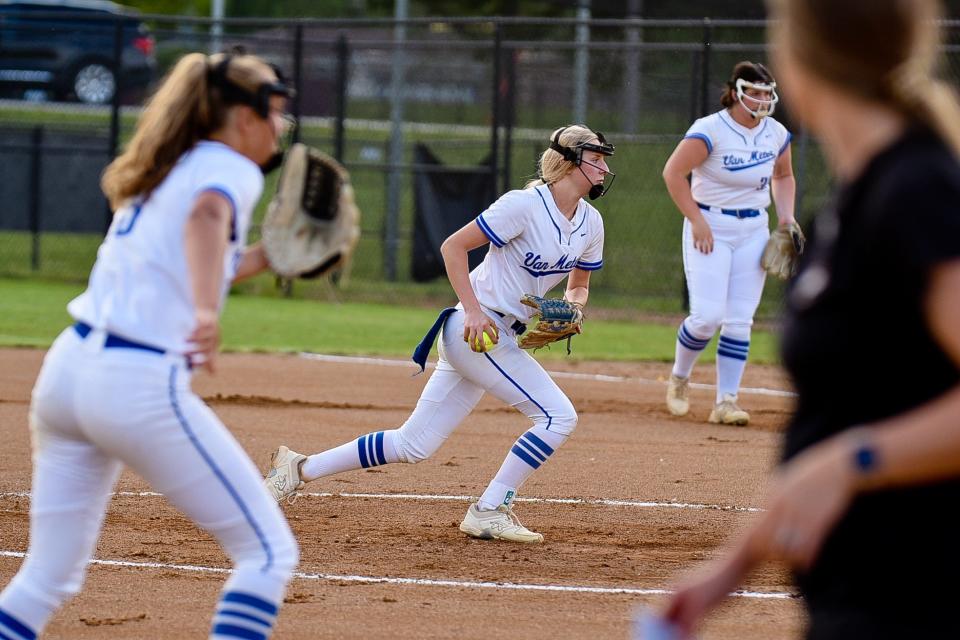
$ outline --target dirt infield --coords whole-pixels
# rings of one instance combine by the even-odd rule
[[[720,427],[705,423],[714,391],[694,388],[692,415],[680,420],[668,415],[662,404],[666,364],[550,364],[548,368],[575,374],[557,378],[581,414],[575,435],[523,488],[516,510],[526,525],[545,534],[546,543],[531,546],[468,539],[456,529],[471,497],[480,493],[527,422],[519,413],[487,398],[433,458],[418,465],[395,465],[345,474],[307,486],[310,493],[284,509],[302,546],[301,573],[292,582],[275,637],[283,639],[344,638],[489,638],[505,633],[517,638],[630,638],[630,618],[636,606],[657,604],[676,573],[714,555],[724,538],[753,519],[778,443],[778,432],[792,406],[785,394],[743,393],[741,403],[754,417],[750,428]],[[125,471],[119,483],[84,591],[54,617],[45,639],[204,638],[228,562],[213,539],[179,515],[138,478]],[[410,377],[416,367],[375,361],[330,362],[288,355],[224,355],[218,376],[197,376],[194,384],[262,468],[271,449],[283,442],[302,452],[315,452],[370,431],[399,426],[415,403],[428,375]],[[0,384],[0,584],[5,584],[19,567],[28,542],[30,460],[27,415],[29,394],[44,353],[32,350],[3,350]],[[729,640],[796,638],[805,620],[785,570],[770,564],[752,576],[743,596],[730,598],[706,624],[700,637]],[[785,391],[787,384],[777,369],[749,366],[744,387]],[[700,366],[698,382],[712,383],[712,367]]]

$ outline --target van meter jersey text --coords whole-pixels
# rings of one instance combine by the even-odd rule
[[[703,163],[693,169],[691,187],[693,197],[699,203],[715,207],[735,209],[764,209],[770,205],[769,187],[776,159],[787,149],[792,137],[783,125],[771,117],[766,117],[756,127],[749,129],[739,124],[724,110],[695,121],[684,137],[702,140],[706,144],[709,154]]]
[[[475,222],[491,242],[485,260],[470,274],[471,283],[481,305],[526,322],[535,311],[519,302],[525,293],[543,296],[574,269],[593,271],[601,268],[604,237],[602,217],[595,208],[581,199],[572,220],[568,220],[558,209],[548,186],[542,185],[534,188],[510,191],[502,196],[477,218]]]

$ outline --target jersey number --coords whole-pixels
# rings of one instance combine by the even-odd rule
[[[117,223],[116,236],[123,236],[130,233],[140,213],[142,206],[138,204],[133,207],[132,212],[129,208],[119,216]]]
[[[762,191],[766,189],[770,183],[770,178],[768,177],[762,177],[760,183],[760,184],[757,190]]]

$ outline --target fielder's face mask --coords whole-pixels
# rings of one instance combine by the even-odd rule
[[[607,156],[613,156],[615,151],[614,145],[607,142],[602,133],[598,131],[592,132],[597,136],[598,143],[583,142],[571,147],[561,145],[559,141],[560,135],[569,127],[565,127],[557,132],[550,144],[549,148],[560,153],[564,159],[573,163],[582,173],[586,177],[581,166],[584,163],[599,169],[597,165],[583,160],[584,151],[597,153]],[[607,170],[604,176],[610,176],[610,183],[604,187],[603,178],[600,183],[593,184],[588,194],[590,200],[595,200],[603,196],[609,191],[616,176],[613,172]]]
[[[775,110],[775,106],[779,100],[776,90],[776,82],[772,81],[768,83],[752,82],[742,78],[738,78],[735,83],[738,101],[754,118],[759,119],[773,114]],[[746,91],[750,89],[764,92],[770,95],[768,99],[760,98],[746,94]],[[756,106],[755,110],[748,106],[748,102]]]
[[[276,65],[270,65],[278,79],[274,82],[267,82],[260,84],[254,93],[236,84],[228,78],[227,72],[232,56],[227,54],[221,62],[208,71],[208,83],[219,88],[221,92],[221,98],[226,105],[245,105],[251,107],[262,119],[269,119],[271,110],[270,97],[279,95],[289,99],[295,96],[296,92],[286,84],[283,74]],[[266,174],[281,166],[283,160],[285,144],[269,160],[260,166],[262,172]],[[285,115],[285,132],[289,132],[296,126],[289,115]]]

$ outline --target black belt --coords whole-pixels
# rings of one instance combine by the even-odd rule
[[[108,333],[104,345],[105,348],[120,348],[137,349],[159,354],[166,354],[165,350],[145,344],[129,340],[114,334]],[[77,321],[73,326],[74,329],[81,338],[85,339],[92,330],[91,326],[81,321]]]
[[[518,320],[514,320],[516,321],[510,327],[516,335],[520,335],[524,333],[526,329],[526,325]],[[503,318],[507,315],[496,310],[492,310],[501,318]]]
[[[724,209],[704,204],[697,202],[698,207],[703,210],[719,209],[722,214],[733,216],[739,218],[751,218],[759,216],[762,210],[757,209]]]

